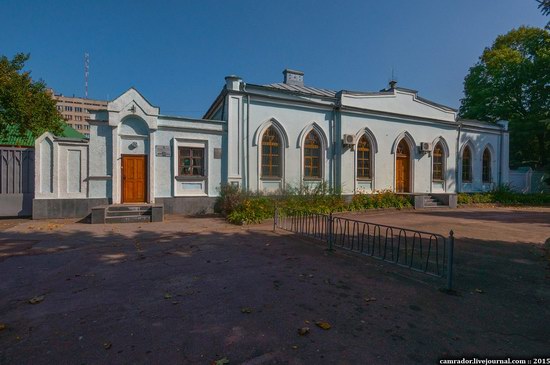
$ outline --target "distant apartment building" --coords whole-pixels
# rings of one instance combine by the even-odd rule
[[[57,102],[57,109],[62,115],[68,125],[84,135],[88,138],[90,137],[90,126],[87,120],[90,115],[90,111],[103,110],[107,108],[107,101],[89,99],[78,97],[68,97],[61,94],[57,94],[53,93],[53,97]]]

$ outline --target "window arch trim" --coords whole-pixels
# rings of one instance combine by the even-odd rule
[[[267,129],[272,126],[275,128],[278,133],[280,138],[281,138],[281,142],[284,148],[289,148],[289,139],[285,129],[282,125],[278,120],[274,118],[270,118],[262,123],[257,129],[253,138],[253,146],[261,146],[262,137]]]

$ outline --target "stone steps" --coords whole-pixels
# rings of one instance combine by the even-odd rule
[[[164,209],[163,205],[140,204],[136,205],[112,205],[97,207],[92,209],[92,217],[91,224],[102,223],[132,223],[155,222],[159,222],[163,221]]]
[[[443,204],[442,202],[435,198],[429,195],[423,197],[424,199],[424,208],[448,208],[448,205]]]

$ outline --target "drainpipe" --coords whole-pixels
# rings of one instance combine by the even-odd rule
[[[242,89],[245,94],[246,93],[247,100],[246,127],[246,142],[244,148],[243,156],[245,160],[246,164],[246,169],[244,169],[245,173],[244,181],[247,191],[251,190],[250,189],[250,179],[249,181],[250,173],[249,148],[249,144],[250,128],[250,96],[246,90],[246,82],[242,82]]]
[[[502,169],[503,161],[503,145],[504,131],[504,127],[501,131],[500,136],[499,156],[499,181],[498,186],[502,185],[502,179],[503,173]]]
[[[457,194],[461,192],[461,182],[459,182],[459,168],[460,158],[459,154],[460,150],[459,146],[460,144],[460,140],[461,132],[462,122],[459,122],[458,129],[456,145],[456,154],[455,175],[455,181]]]

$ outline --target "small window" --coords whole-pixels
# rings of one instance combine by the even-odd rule
[[[278,134],[273,126],[270,126],[265,132],[262,138],[262,163],[261,176],[267,178],[281,178],[281,162],[280,143],[280,139]]]
[[[371,149],[370,144],[365,134],[360,139],[357,145],[357,179],[372,179],[371,170]]]
[[[321,144],[320,139],[317,133],[312,130],[306,137],[304,143],[304,174],[305,178],[321,178]]]
[[[179,164],[178,164],[180,176],[204,176],[204,148],[179,147]]]
[[[469,147],[470,146],[466,146],[463,152],[462,161],[462,181],[465,182],[471,182],[472,180],[472,158],[471,151]]]
[[[73,107],[71,106],[65,106],[65,111],[73,111]]]
[[[82,107],[75,107],[75,112],[82,112]]]
[[[444,154],[443,149],[441,143],[437,143],[433,151],[432,157],[433,161],[433,181],[440,181],[444,180]]]
[[[482,177],[483,183],[490,183],[492,179],[491,178],[491,154],[488,148],[487,147],[484,151],[483,155],[482,168]]]

